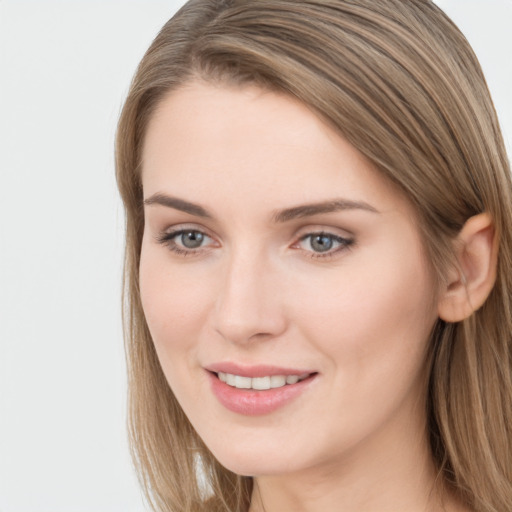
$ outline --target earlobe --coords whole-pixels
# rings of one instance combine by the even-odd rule
[[[469,317],[475,311],[481,307],[489,295],[494,285],[496,278],[497,256],[497,245],[496,235],[492,218],[488,213],[482,213],[467,220],[455,241],[455,247],[457,266],[450,271],[447,282],[441,292],[438,304],[438,313],[440,318],[447,322],[457,322]]]

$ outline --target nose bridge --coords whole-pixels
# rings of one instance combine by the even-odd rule
[[[278,335],[285,327],[285,320],[276,287],[275,276],[270,259],[262,250],[254,250],[254,246],[250,247],[245,246],[232,251],[227,260],[221,277],[215,312],[215,329],[227,340],[237,343],[243,343],[263,336],[267,338]]]

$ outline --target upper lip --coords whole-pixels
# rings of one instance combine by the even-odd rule
[[[308,375],[315,372],[310,370],[299,368],[282,367],[271,365],[243,365],[232,362],[220,362],[205,366],[205,370],[215,373],[221,372],[246,377],[260,377],[282,375],[286,376],[293,375]]]

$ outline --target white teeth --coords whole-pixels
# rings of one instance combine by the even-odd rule
[[[265,390],[270,389],[270,377],[258,377],[252,379],[252,388],[258,390]]]
[[[240,389],[269,390],[268,389],[280,388],[286,385],[294,384],[308,377],[310,374],[294,375],[277,375],[251,378],[222,372],[218,372],[218,378],[230,386]]]
[[[286,377],[286,383],[289,384],[294,384],[298,382],[299,378],[299,376],[295,375],[291,375]]]
[[[286,383],[286,378],[283,376],[271,376],[270,379],[270,388],[276,388],[284,386]]]
[[[252,378],[248,377],[237,376],[239,375],[235,376],[235,387],[241,389],[250,389],[251,387],[251,382]]]

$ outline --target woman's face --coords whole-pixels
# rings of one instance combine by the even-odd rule
[[[389,448],[393,450],[424,427],[423,398],[423,371],[427,341],[436,317],[434,282],[423,252],[414,212],[402,195],[380,175],[364,157],[304,106],[289,97],[251,87],[233,88],[197,82],[168,95],[150,122],[144,147],[143,170],[145,225],[140,268],[140,285],[143,308],[166,379],[193,426],[219,461],[231,470],[244,475],[279,474],[344,463],[353,456]]]

